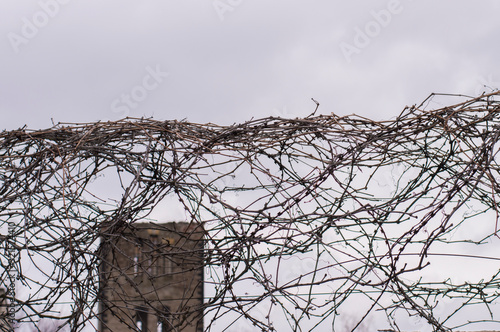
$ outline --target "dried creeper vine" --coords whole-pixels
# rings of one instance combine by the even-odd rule
[[[193,305],[184,297],[170,314],[170,327],[179,331],[204,316],[204,330],[229,330],[244,323],[262,330],[311,330],[338,325],[356,301],[357,317],[352,329],[359,327],[374,314],[384,313],[389,327],[396,330],[411,316],[441,332],[483,322],[498,323],[499,269],[486,264],[500,260],[493,248],[498,248],[499,168],[498,159],[500,127],[499,93],[494,93],[428,112],[423,106],[406,108],[395,120],[379,122],[356,116],[314,115],[300,119],[264,118],[230,126],[146,119],[128,119],[114,122],[79,124],[59,124],[47,130],[19,129],[0,133],[0,216],[3,248],[1,278],[5,292],[2,304],[9,306],[2,316],[2,330],[9,331],[8,319],[20,327],[48,318],[57,319],[62,329],[79,331],[101,319],[98,303],[104,304],[111,315],[132,315],[129,306],[134,306],[125,289],[115,288],[113,300],[102,295],[102,284],[120,281],[137,290],[133,302],[141,298],[148,311],[159,317],[167,317],[155,304],[161,287],[149,267],[129,265],[130,271],[114,275],[102,266],[120,267],[116,254],[134,261],[128,252],[120,252],[119,241],[149,249],[154,260],[177,255],[187,271],[204,271],[205,299],[201,305]],[[145,220],[160,232],[173,219],[186,221],[189,227],[161,244],[146,241],[138,236]],[[484,263],[484,270],[477,270],[481,277],[465,281],[434,266],[446,261],[467,271],[476,262]],[[139,269],[148,274],[150,290],[147,295],[128,273],[137,274]],[[181,242],[198,242],[181,255],[172,251]],[[186,263],[186,257],[202,257],[198,265]]]

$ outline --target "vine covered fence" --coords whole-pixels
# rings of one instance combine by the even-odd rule
[[[5,293],[2,298],[2,330],[37,328],[43,320],[54,319],[62,330],[98,329],[102,300],[103,262],[111,264],[108,253],[118,249],[116,240],[135,242],[133,238],[144,221],[161,228],[165,222],[182,221],[193,229],[202,230],[203,236],[179,235],[201,243],[190,253],[203,256],[198,267],[204,274],[204,301],[196,306],[184,301],[168,315],[150,303],[161,287],[150,273],[151,289],[147,294],[130,277],[126,281],[156,316],[165,318],[174,330],[182,330],[196,318],[204,317],[204,329],[213,331],[254,329],[308,331],[328,326],[340,331],[346,328],[359,330],[382,315],[385,329],[402,330],[412,318],[415,326],[440,331],[473,328],[480,323],[500,324],[498,307],[500,284],[498,223],[500,195],[499,137],[500,133],[500,93],[492,93],[434,110],[427,110],[424,104],[406,108],[395,120],[375,121],[357,116],[315,115],[293,119],[271,117],[228,126],[147,119],[138,119],[82,124],[58,124],[47,130],[17,130],[0,132],[0,227],[2,244],[0,276]],[[119,305],[109,300],[110,314],[130,314]],[[125,290],[116,290],[118,297],[124,298]]]

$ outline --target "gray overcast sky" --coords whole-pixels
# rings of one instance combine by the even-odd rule
[[[480,93],[484,84],[497,87],[500,74],[497,62],[500,55],[498,10],[499,1],[417,1],[407,0],[371,1],[211,0],[207,1],[55,0],[2,0],[0,7],[0,109],[3,129],[11,130],[27,124],[31,128],[51,127],[51,117],[56,122],[85,122],[147,116],[162,120],[186,118],[190,121],[229,124],[257,117],[276,115],[287,117],[305,116],[314,110],[311,96],[321,103],[320,113],[343,115],[354,113],[377,119],[387,119],[395,116],[407,105],[418,104],[432,92],[459,93],[471,95]]]
[[[423,1],[401,0],[369,1],[213,0],[206,1],[56,0],[2,0],[0,7],[0,109],[3,129],[14,129],[26,124],[31,128],[51,127],[51,117],[56,122],[85,122],[147,116],[162,120],[186,118],[190,121],[229,124],[257,117],[276,115],[287,117],[305,116],[314,110],[311,96],[321,103],[320,113],[343,115],[354,113],[377,119],[387,119],[395,116],[407,105],[418,104],[432,92],[458,93],[472,95],[480,93],[484,84],[497,87],[500,74],[497,62],[500,55],[498,10],[499,1]]]

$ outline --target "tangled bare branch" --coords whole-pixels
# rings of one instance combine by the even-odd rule
[[[100,318],[98,303],[105,304],[110,315],[129,315],[127,291],[115,286],[113,300],[102,296],[103,281],[129,285],[136,290],[133,301],[139,298],[160,318],[168,315],[152,303],[159,299],[160,286],[147,266],[139,267],[150,275],[147,295],[130,274],[114,257],[121,255],[134,263],[130,253],[120,252],[119,241],[148,248],[159,257],[175,254],[186,273],[204,273],[205,300],[197,306],[188,301],[192,293],[175,303],[175,328],[181,329],[203,316],[206,330],[223,330],[244,320],[263,330],[276,330],[280,318],[292,331],[311,330],[324,325],[332,326],[355,305],[359,314],[354,329],[375,313],[383,313],[392,329],[399,330],[401,317],[418,317],[437,331],[447,331],[479,321],[500,322],[492,307],[500,294],[500,270],[487,268],[489,262],[499,262],[498,251],[486,251],[497,245],[500,180],[499,154],[500,116],[499,93],[494,93],[428,112],[423,106],[406,108],[395,120],[379,122],[356,116],[316,115],[300,119],[264,118],[230,126],[146,119],[130,119],[108,123],[61,124],[46,130],[17,130],[0,133],[0,215],[3,247],[1,279],[7,291],[5,298],[16,309],[15,318],[19,324],[55,317],[76,332]],[[138,235],[145,220],[161,231],[173,220],[188,222],[188,231],[177,232],[166,246],[192,241],[199,243],[177,254],[151,242],[143,242]],[[460,280],[456,272],[439,269],[444,262],[468,272],[478,262],[484,267],[477,279]],[[123,272],[113,276],[102,264],[119,267]],[[186,256],[202,257],[197,264],[186,264]],[[488,315],[472,319],[474,310]],[[60,303],[67,303],[71,310],[61,310]]]

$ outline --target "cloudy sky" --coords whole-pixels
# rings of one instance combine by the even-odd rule
[[[228,124],[271,115],[287,117],[306,116],[314,110],[313,98],[320,102],[320,113],[344,115],[355,113],[375,119],[388,119],[397,115],[407,105],[418,104],[433,92],[475,95],[482,92],[485,86],[499,88],[500,69],[496,62],[500,57],[498,12],[500,2],[492,0],[468,1],[422,1],[402,0],[366,1],[214,0],[205,1],[57,0],[2,0],[0,7],[0,110],[2,117],[1,129],[15,129],[26,124],[31,128],[47,128],[54,122],[86,122],[145,116],[162,120],[187,118],[191,122]]]
[[[500,43],[499,1],[489,0],[464,1],[394,0],[349,1],[323,0],[312,1],[276,0],[141,1],[123,0],[0,0],[0,101],[1,129],[12,130],[26,125],[33,129],[51,127],[53,122],[86,122],[116,120],[126,117],[153,117],[160,120],[175,119],[204,123],[230,124],[267,116],[297,117],[309,115],[315,108],[312,97],[320,103],[319,113],[341,115],[356,114],[380,120],[393,118],[407,105],[419,104],[432,92],[474,95],[500,87]],[[445,106],[438,102],[428,107]]]

